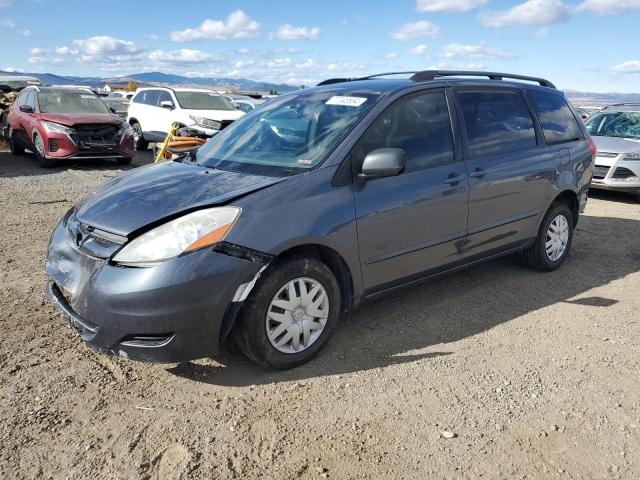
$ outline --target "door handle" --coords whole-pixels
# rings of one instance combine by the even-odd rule
[[[450,176],[446,179],[444,181],[445,184],[456,184],[460,182],[466,178],[466,175],[462,175],[452,176],[456,174],[450,174]]]
[[[476,168],[473,172],[470,173],[470,177],[481,177],[485,175],[486,175],[487,171],[484,169],[480,168]]]

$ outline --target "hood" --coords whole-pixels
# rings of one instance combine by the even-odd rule
[[[76,216],[79,221],[87,225],[122,236],[129,236],[132,232],[163,219],[176,216],[182,212],[225,203],[239,196],[282,181],[285,178],[269,177],[204,168],[196,165],[173,162],[165,162],[135,169],[106,183],[95,192],[84,199],[76,206]]]
[[[112,114],[90,114],[84,113],[68,114],[40,113],[40,119],[53,122],[68,126],[72,126],[82,124],[108,124],[118,126],[122,123],[122,119],[116,115]]]
[[[244,112],[237,110],[193,110],[189,109],[184,111],[189,115],[218,121],[231,120],[235,120],[239,118],[244,115]]]
[[[618,154],[629,153],[637,151],[640,151],[640,139],[634,139],[613,137],[601,136],[592,136],[593,139],[599,152],[606,152]]]

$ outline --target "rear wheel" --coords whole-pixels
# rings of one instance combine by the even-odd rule
[[[20,155],[24,154],[25,150],[25,148],[19,144],[16,138],[15,133],[11,128],[9,131],[8,139],[9,137],[9,147],[12,154],[16,155]]]
[[[50,168],[54,166],[55,162],[54,160],[46,157],[46,153],[43,138],[36,132],[33,139],[34,145],[34,154],[41,167],[46,168]]]
[[[573,214],[567,205],[563,203],[554,203],[547,212],[542,222],[538,236],[531,247],[522,252],[523,259],[527,265],[542,271],[551,271],[557,269],[565,260],[570,250],[573,237],[574,223]]]
[[[122,158],[117,158],[116,161],[118,165],[128,165],[132,162],[132,158],[130,157],[120,157]]]
[[[138,122],[132,123],[132,128],[134,132],[134,146],[137,151],[143,151],[148,149],[149,143],[144,139],[143,132],[141,126]]]
[[[239,316],[235,331],[236,340],[241,350],[251,359],[260,365],[283,369],[293,368],[309,361],[317,355],[332,335],[339,319],[341,302],[340,289],[337,282],[330,269],[320,261],[312,258],[295,257],[276,265],[264,274],[245,303]]]

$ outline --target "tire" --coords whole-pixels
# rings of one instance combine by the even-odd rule
[[[11,129],[8,136],[9,138],[8,142],[9,144],[10,152],[15,155],[21,155],[25,153],[25,149],[23,146],[19,145],[15,137],[15,132]]]
[[[574,229],[574,220],[572,212],[566,204],[562,203],[553,203],[547,212],[543,220],[537,237],[533,245],[522,252],[522,257],[526,265],[541,271],[552,271],[560,267],[568,255],[572,244]],[[547,243],[554,241],[550,236],[554,231],[564,231],[565,226],[562,222],[566,222],[566,242],[557,238],[555,239],[565,246],[560,254],[560,248],[554,252],[551,246],[551,254],[547,250]],[[555,225],[551,231],[551,224]]]
[[[132,124],[132,128],[134,131],[134,146],[135,150],[140,151],[144,151],[148,149],[149,144],[150,143],[144,140],[143,131],[140,124],[136,122]]]
[[[341,294],[339,286],[330,269],[323,263],[313,258],[294,257],[276,264],[265,271],[241,309],[235,327],[234,336],[241,351],[250,359],[260,365],[280,369],[290,369],[308,362],[315,357],[326,344],[334,332],[340,316],[341,306]],[[301,282],[313,297],[310,305],[306,309],[298,306],[289,310],[272,305],[272,301],[281,304],[293,304],[288,286],[293,280],[295,290],[302,299],[309,299],[300,292]],[[287,343],[277,348],[269,337],[268,328],[274,335],[280,326],[286,330],[275,340],[286,340],[292,331],[296,332],[299,343],[295,352],[294,334]],[[313,311],[326,315],[323,328],[318,328],[324,320],[319,316],[313,316]],[[288,322],[280,323],[272,318],[289,318]],[[316,285],[321,285],[319,289],[313,294]],[[320,304],[315,306],[313,300]],[[280,298],[274,298],[280,293]]]
[[[126,157],[122,158],[118,158],[116,159],[116,163],[119,165],[127,165],[131,164],[132,160],[132,158],[130,157]]]
[[[44,145],[43,141],[41,137],[38,133],[35,133],[33,138],[34,148],[33,152],[36,159],[42,168],[50,168],[55,166],[55,161],[52,159],[46,158],[45,153]]]

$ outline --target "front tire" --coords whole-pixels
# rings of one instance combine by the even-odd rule
[[[281,369],[290,369],[306,363],[315,357],[326,344],[334,332],[340,316],[341,304],[341,295],[339,286],[332,272],[325,264],[313,258],[294,257],[276,264],[265,272],[242,308],[234,331],[237,344],[247,357],[260,365]]]
[[[33,139],[34,147],[34,155],[36,159],[42,168],[50,168],[55,166],[55,161],[52,159],[46,157],[46,153],[44,143],[41,136],[37,133],[35,133]]]
[[[132,128],[134,132],[134,144],[135,150],[139,151],[143,151],[148,150],[149,142],[145,141],[143,134],[143,131],[140,124],[136,122],[132,124]]]
[[[543,271],[552,271],[560,267],[565,260],[571,248],[574,230],[574,220],[572,212],[566,204],[562,203],[554,203],[547,212],[540,227],[539,233],[533,245],[522,252],[522,256],[526,264],[531,267]]]

